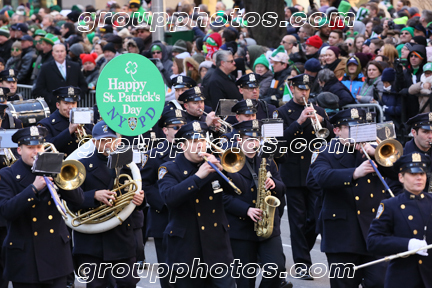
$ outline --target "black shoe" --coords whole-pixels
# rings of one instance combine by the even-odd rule
[[[66,288],[74,288],[75,287],[73,282],[68,282],[66,286]]]
[[[304,270],[302,269],[301,271],[296,273],[296,277],[297,279],[306,280],[314,280],[313,276],[310,274],[308,270]]]
[[[293,286],[294,285],[290,282],[288,282],[284,280],[285,281],[282,281],[280,288],[292,288]]]

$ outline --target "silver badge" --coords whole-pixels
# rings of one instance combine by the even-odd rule
[[[196,94],[201,94],[201,91],[199,87],[195,86],[194,89]]]
[[[432,121],[432,112],[429,112],[429,121]]]
[[[3,92],[3,88],[0,88],[0,96],[3,96],[5,94]]]
[[[74,92],[74,88],[73,87],[69,87],[68,90],[68,94],[69,96],[73,96],[75,93]]]
[[[359,114],[357,109],[356,108],[352,108],[354,109],[351,109],[351,118],[354,119],[359,118]]]
[[[197,121],[195,122],[193,122],[193,130],[196,132],[201,132],[201,126],[199,122]]]
[[[39,131],[37,127],[35,126],[31,126],[30,129],[30,136],[39,136]]]
[[[182,83],[183,81],[183,79],[181,75],[179,77],[178,75],[177,82],[178,83]]]
[[[212,182],[212,187],[214,191],[212,192],[217,193],[222,192],[223,190],[220,185],[219,181],[217,180],[216,180]]]
[[[371,112],[367,112],[366,115],[366,121],[371,122],[372,120],[372,113]]]
[[[175,112],[177,118],[182,118],[182,111],[178,109],[176,109]]]
[[[13,69],[9,69],[9,72],[10,76],[14,77],[15,75],[14,74],[14,70]]]
[[[253,107],[253,103],[251,99],[246,99],[245,102],[246,100],[246,105],[249,107]]]
[[[303,78],[303,82],[308,83],[309,81],[309,76],[308,75],[304,75]]]
[[[251,82],[255,82],[256,81],[255,74],[251,73],[250,75],[249,73],[249,81]]]
[[[254,129],[258,129],[259,127],[259,121],[257,120],[253,120],[252,123],[252,128]]]

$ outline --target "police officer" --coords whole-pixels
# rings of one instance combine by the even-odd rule
[[[39,121],[38,126],[42,126],[48,128],[48,134],[46,138],[47,142],[53,143],[59,152],[65,153],[65,158],[78,148],[80,144],[77,137],[77,129],[83,129],[83,127],[79,127],[79,124],[74,124],[70,123],[69,115],[72,108],[76,108],[78,101],[80,101],[80,96],[81,90],[77,87],[70,86],[66,87],[62,87],[55,90],[53,92],[57,100],[56,106],[57,110],[48,117]],[[93,125],[86,124],[84,128],[87,134],[91,136],[91,128]]]
[[[383,186],[369,161],[364,157],[363,152],[358,143],[355,147],[348,142],[349,132],[349,126],[365,122],[366,112],[362,109],[352,108],[338,112],[331,120],[334,126],[334,133],[338,138],[332,140],[329,144],[313,154],[312,161],[310,168],[313,178],[322,190],[322,206],[318,220],[322,237],[321,244],[321,250],[326,253],[331,273],[336,272],[337,263],[353,263],[357,265],[376,260],[376,256],[367,251],[366,240],[369,227],[375,215],[381,200],[387,197]],[[330,279],[331,287],[357,287],[363,282],[365,287],[383,287],[386,266],[384,262],[371,267],[356,271],[354,277],[349,273],[338,275]],[[364,148],[370,157],[374,157],[375,149],[370,145],[365,143]]]
[[[158,174],[158,184],[160,193],[169,210],[169,221],[164,233],[164,243],[167,247],[166,256],[166,262],[172,269],[173,281],[176,287],[235,287],[235,282],[229,270],[233,259],[228,231],[229,225],[224,210],[222,192],[230,187],[214,169],[208,163],[203,161],[203,155],[219,169],[222,169],[220,163],[213,155],[205,153],[206,149],[205,133],[209,130],[205,123],[197,121],[192,121],[181,127],[175,136],[182,141],[181,148],[184,152],[176,156],[175,161],[166,162],[159,167]],[[218,262],[219,273],[213,270],[211,275],[210,268]]]
[[[332,126],[324,110],[317,106],[309,107],[305,108],[305,101],[307,102],[309,97],[311,80],[309,76],[304,73],[290,79],[293,98],[283,106],[278,108],[273,114],[273,118],[282,118],[284,122],[284,139],[287,145],[287,161],[280,164],[280,174],[287,188],[286,193],[288,213],[291,235],[291,241],[293,257],[296,266],[297,276],[301,279],[313,280],[312,276],[307,273],[312,263],[309,251],[313,248],[316,239],[314,214],[313,211],[315,200],[317,196],[306,187],[306,178],[310,163],[312,153],[307,146],[297,150],[296,148],[299,143],[309,145],[312,140],[316,139],[317,135],[312,125],[311,120],[316,117],[313,115],[314,109],[322,126],[332,132]],[[328,139],[332,136],[330,132]],[[295,140],[297,137],[302,139]]]
[[[172,107],[176,109],[184,109],[178,101],[179,96],[185,91],[198,85],[197,84],[191,77],[180,75],[172,79],[173,87],[175,90],[175,99],[167,102],[167,105]]]
[[[137,275],[135,270],[136,266],[132,265],[136,262],[136,246],[131,217],[124,219],[122,224],[110,230],[104,232],[93,234],[86,234],[74,231],[74,245],[73,252],[79,268],[85,263],[90,263],[94,265],[81,267],[88,270],[89,275],[95,275],[94,279],[87,284],[87,287],[106,287],[108,283],[110,274],[113,274],[114,280],[119,287],[134,287],[140,278],[134,278],[133,275]],[[94,153],[89,157],[80,159],[86,170],[86,178],[82,186],[84,193],[84,200],[83,204],[70,207],[74,210],[94,208],[99,207],[100,203],[112,206],[110,199],[114,201],[116,192],[111,191],[113,186],[116,175],[115,169],[111,169],[107,167],[108,155],[107,150],[114,151],[118,142],[115,132],[108,127],[104,121],[100,121],[94,127],[92,132],[95,149]],[[102,263],[111,263],[113,267],[116,263],[124,263],[128,265],[130,269],[119,270],[107,268],[103,278],[98,273]],[[134,195],[132,202],[139,207],[142,204],[144,196],[142,190],[139,193]],[[81,273],[81,269],[77,272]]]
[[[367,245],[370,252],[382,255],[390,255],[411,250],[417,250],[432,243],[432,194],[424,192],[431,158],[423,153],[415,152],[401,157],[394,165],[398,174],[399,181],[403,184],[403,192],[395,197],[381,202],[375,218],[372,222],[367,240]],[[432,250],[420,250],[407,257],[399,258],[390,261],[385,278],[385,287],[432,287]]]
[[[9,154],[9,151],[6,152],[4,149],[0,149],[0,169],[7,166],[7,160],[12,161],[12,155]],[[0,130],[4,130],[3,126],[2,128],[2,123],[7,116],[5,111],[9,107],[5,104],[0,104],[0,128],[1,126]],[[19,158],[19,156],[15,148],[11,148],[10,151],[12,151],[13,155],[15,158]],[[8,153],[8,155],[5,154]]]
[[[234,123],[240,123],[244,121],[256,119],[258,102],[257,100],[248,99],[242,100],[238,102],[232,107],[231,111],[237,115],[228,117],[227,122]],[[224,134],[220,137],[220,141],[223,145],[223,149],[234,144],[238,141],[236,140],[235,135],[239,135],[239,131],[233,126],[232,131]],[[234,121],[229,119],[233,117]],[[228,146],[224,145],[228,142]]]
[[[224,204],[230,226],[229,232],[234,259],[238,259],[242,266],[251,263],[258,263],[258,257],[265,270],[270,269],[278,271],[271,277],[263,277],[259,287],[279,287],[281,282],[280,273],[285,271],[285,258],[282,245],[280,226],[280,217],[278,209],[275,210],[273,223],[268,223],[273,226],[273,232],[265,238],[257,236],[254,226],[263,216],[263,211],[256,206],[259,189],[258,177],[262,161],[268,160],[256,155],[260,144],[261,130],[261,124],[259,120],[248,120],[234,125],[240,136],[238,145],[244,153],[246,157],[246,162],[242,169],[237,173],[228,173],[228,177],[232,178],[233,183],[243,192],[240,196],[231,190],[224,192]],[[279,174],[278,169],[274,161],[269,160],[265,166],[265,190],[269,191],[269,195],[277,198],[280,204],[284,196],[285,186],[282,181]],[[255,287],[255,277],[257,271],[250,273],[244,270],[236,277],[237,287]]]
[[[256,119],[260,120],[265,119],[272,118],[273,113],[276,109],[275,106],[264,101],[259,99],[259,85],[257,79],[259,79],[260,75],[253,73],[241,76],[236,82],[236,85],[239,86],[239,91],[243,96],[244,100],[248,99],[252,99],[257,101],[257,115]]]
[[[219,127],[222,125],[217,121],[219,118],[215,116],[215,112],[211,112],[206,115],[205,116],[203,112],[205,108],[204,101],[206,99],[200,87],[196,87],[189,89],[184,92],[179,96],[178,100],[183,103],[183,106],[186,111],[186,119],[187,123],[194,121],[198,121],[205,122],[208,126]]]
[[[7,108],[5,111],[5,117],[2,122],[1,127],[4,129],[18,129],[23,128],[23,124],[22,121],[12,116],[11,112]],[[4,87],[0,87],[0,103],[3,104],[7,104],[7,95],[9,94],[10,90],[9,88]]]
[[[146,236],[154,238],[158,263],[166,263],[166,247],[164,247],[162,241],[163,237],[163,233],[168,223],[168,209],[159,192],[159,188],[157,182],[159,166],[166,162],[175,160],[176,153],[180,153],[179,149],[174,142],[176,134],[183,125],[186,124],[185,113],[181,110],[166,106],[158,123],[159,127],[161,127],[166,137],[166,139],[155,148],[145,154],[141,170],[143,187],[146,192],[146,199],[150,207],[147,214],[147,227]],[[161,277],[160,280],[162,288],[170,287],[168,277]],[[165,274],[162,271],[161,275]]]
[[[406,125],[411,126],[411,134],[413,135],[413,139],[412,139],[406,143],[402,154],[410,154],[415,152],[432,157],[432,151],[431,147],[432,141],[432,112],[419,114],[409,119],[406,123]],[[403,192],[403,186],[398,179],[388,179],[388,183],[392,191],[395,195],[399,194]],[[429,181],[427,178],[425,188],[425,192],[429,190]],[[431,167],[429,165],[428,177],[431,173]]]
[[[12,137],[12,141],[19,145],[18,152],[22,157],[15,164],[0,171],[0,214],[8,221],[8,229],[7,236],[3,244],[3,251],[5,251],[5,268],[4,275],[8,281],[12,281],[14,287],[66,287],[66,276],[73,271],[72,257],[70,247],[71,237],[64,222],[55,205],[43,177],[32,174],[31,168],[36,154],[44,151],[43,145],[47,131],[42,127],[31,126],[17,131]],[[78,205],[84,200],[82,190],[79,188],[71,191],[58,190],[61,195],[69,204]]]
[[[11,89],[7,95],[7,101],[23,100],[23,98],[21,94],[17,92],[17,73],[13,70],[15,69],[7,69],[0,72],[0,76],[1,86],[4,87]]]

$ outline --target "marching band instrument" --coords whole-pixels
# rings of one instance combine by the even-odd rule
[[[77,143],[79,143],[83,144],[92,139],[92,136],[87,134],[87,133],[84,127],[84,124],[79,124],[76,131],[75,132],[77,139]]]
[[[224,150],[213,143],[208,139],[206,138],[206,142],[213,148],[216,150],[216,153],[220,153],[222,154],[220,158],[221,158],[220,162],[224,170],[230,173],[235,173],[241,170],[245,164],[246,159],[244,154],[239,147],[232,147],[225,150]]]
[[[229,123],[220,118],[217,120],[222,126],[218,128],[221,133],[227,133],[229,132],[228,129],[232,131],[233,129],[232,125]],[[204,111],[205,110],[200,109],[198,109],[202,112],[207,116],[209,114]]]
[[[398,141],[394,139],[387,139],[385,140],[380,142],[375,151],[375,160],[382,166],[387,167],[391,167],[403,154],[403,148],[402,144]]]
[[[242,193],[240,189],[230,180],[217,168],[217,166],[210,162],[206,156],[199,154],[218,174],[231,186],[238,195],[241,195]],[[221,164],[223,167],[222,163],[221,161]]]
[[[20,100],[12,101],[7,103],[9,112],[13,117],[18,119],[22,121],[24,127],[28,127],[37,123],[41,120],[50,116],[50,111],[48,105],[44,99],[39,97],[40,98],[25,100]]]
[[[256,208],[259,208],[263,212],[262,219],[254,223],[254,231],[256,232],[257,236],[266,238],[270,237],[273,231],[275,209],[280,205],[280,201],[276,196],[271,196],[271,192],[265,189],[265,182],[267,178],[266,162],[266,158],[262,158],[262,161],[260,165],[258,179],[257,195]]]
[[[9,167],[14,163],[18,160],[17,159],[13,153],[11,149],[12,148],[3,148],[5,159],[5,165]]]
[[[318,119],[316,111],[314,110],[313,114],[315,119],[311,119],[311,122],[316,135],[319,138],[326,138],[330,135],[330,131],[326,128],[323,128],[321,124]],[[303,100],[305,104],[305,108],[312,107],[313,109],[313,105],[312,104],[308,104],[304,96],[303,99]]]
[[[354,270],[362,269],[362,268],[366,267],[383,262],[387,262],[397,258],[405,258],[409,256],[417,253],[418,251],[432,249],[432,244],[425,246],[417,249],[403,252],[392,255],[376,260],[357,266],[354,267]]]
[[[126,166],[131,170],[132,177],[123,173],[116,179],[114,192],[120,192],[120,194],[112,204],[114,206],[108,206],[104,204],[99,207],[86,212],[79,211],[74,212],[69,209],[66,202],[64,201],[67,217],[64,218],[67,226],[80,233],[91,234],[101,233],[110,230],[123,223],[124,220],[127,219],[137,206],[131,201],[134,195],[142,190],[141,175],[138,167],[133,161]],[[71,160],[77,160],[84,157],[86,152],[82,151],[78,152],[79,148],[66,158],[66,161]],[[84,151],[91,151],[88,149],[95,148],[94,144],[93,144]],[[120,178],[125,178],[126,180],[120,185]],[[121,189],[125,189],[125,193],[121,194]],[[86,145],[82,145],[81,147],[88,146]],[[93,153],[98,153],[97,150]],[[93,143],[93,141],[88,142]]]

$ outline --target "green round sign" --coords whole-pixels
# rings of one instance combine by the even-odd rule
[[[165,103],[165,87],[163,79],[157,67],[149,60],[145,57],[141,55],[133,53],[128,53],[113,58],[103,69],[98,79],[96,94],[96,101],[101,116],[108,126],[116,132],[122,135],[129,136],[137,136],[146,132],[156,124],[162,113]]]

